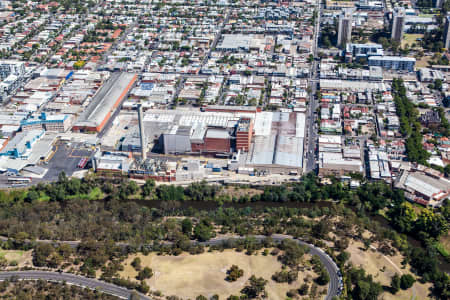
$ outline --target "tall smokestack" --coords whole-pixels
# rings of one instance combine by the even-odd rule
[[[143,123],[143,115],[142,104],[138,104],[138,114],[139,126],[139,130],[141,146],[141,153],[142,161],[145,161],[146,157],[146,150],[145,135]]]

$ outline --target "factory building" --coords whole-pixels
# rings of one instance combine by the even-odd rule
[[[437,207],[441,206],[445,199],[450,199],[450,182],[448,179],[444,178],[442,174],[434,170],[428,169],[422,170],[412,170],[410,171],[404,170],[394,183],[394,187],[405,190],[405,197],[409,200],[426,206]]]
[[[252,142],[247,158],[246,164],[256,168],[270,170],[284,170],[286,169],[299,172],[302,170],[303,162],[303,155],[306,117],[304,113],[288,112],[263,112],[256,114],[255,118]]]
[[[236,150],[240,150],[244,152],[248,152],[249,150],[253,134],[253,120],[250,118],[241,118],[238,124],[236,131]]]
[[[220,157],[230,157],[237,152],[243,153],[247,152],[243,162],[247,165],[268,170],[276,168],[300,171],[303,164],[303,144],[305,133],[305,125],[306,119],[305,114],[293,112],[254,112],[248,113],[216,112],[206,112],[179,110],[154,110],[146,110],[143,119],[143,125],[147,140],[155,151],[167,154],[204,155]],[[125,136],[121,146],[122,150],[138,151],[139,147],[139,140],[136,135],[137,129],[131,128],[132,137]]]
[[[75,123],[73,127],[73,131],[92,132],[100,132],[105,126],[113,114],[128,94],[133,87],[137,79],[137,75],[130,73],[114,73],[110,78],[95,95],[91,102]]]
[[[6,156],[10,157],[17,158],[27,159],[31,153],[33,145],[43,136],[45,132],[41,129],[42,130],[33,130],[25,132],[20,132],[12,139],[9,142],[0,152],[0,156]]]
[[[233,151],[235,142],[235,132],[240,119],[245,114],[231,113],[205,112],[199,112],[176,110],[178,111],[152,110],[148,110],[144,115],[143,121],[145,130],[149,142],[153,142],[155,145],[154,149],[166,154],[208,154],[230,156]],[[247,114],[249,118],[252,118],[252,114]]]

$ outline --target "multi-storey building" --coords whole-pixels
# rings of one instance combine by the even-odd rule
[[[403,7],[397,7],[394,11],[393,16],[391,38],[392,39],[396,41],[401,41],[403,37],[404,28],[405,24],[405,11]]]
[[[352,22],[352,16],[353,10],[351,9],[344,9],[342,13],[339,18],[338,36],[337,45],[339,47],[344,47],[347,43],[351,42]]]

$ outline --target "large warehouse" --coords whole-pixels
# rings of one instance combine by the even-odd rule
[[[82,114],[78,118],[73,127],[73,131],[100,132],[104,127],[112,115],[126,97],[136,81],[138,75],[130,73],[113,73],[110,78],[101,88],[94,97],[91,102]]]
[[[255,121],[254,143],[251,146],[247,160],[247,164],[257,167],[265,167],[296,168],[301,169],[303,164],[303,148],[305,129],[305,115],[302,113],[286,112],[264,112],[256,114]]]

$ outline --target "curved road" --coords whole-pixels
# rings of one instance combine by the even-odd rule
[[[113,295],[127,300],[131,295],[132,291],[116,285],[95,279],[67,273],[52,272],[46,271],[31,271],[10,271],[0,272],[0,281],[13,277],[23,280],[36,280],[41,279],[49,281],[64,282],[86,288],[93,289],[97,289],[105,293]],[[294,239],[292,236],[275,234],[271,236],[274,242],[280,242],[285,239],[291,239],[295,241],[299,244],[308,247],[311,255],[317,255],[320,259],[329,274],[330,278],[327,294],[325,300],[331,300],[334,296],[338,296],[340,293],[341,281],[340,283],[339,269],[335,263],[328,254],[326,254],[323,250],[312,245],[299,240]],[[234,236],[232,237],[223,237],[217,238],[204,242],[194,242],[205,246],[220,245],[225,243],[230,240],[246,239],[246,237]],[[261,241],[267,238],[267,236],[260,235],[248,236],[253,238],[257,241]],[[80,243],[76,241],[66,242],[73,247]],[[141,299],[149,300],[152,299],[140,294]],[[54,241],[39,241],[44,242],[55,243]],[[56,243],[67,243],[62,241]]]
[[[40,279],[48,281],[57,282],[66,282],[66,283],[94,290],[96,289],[106,294],[114,295],[123,299],[129,299],[133,291],[119,286],[95,279],[72,274],[68,273],[63,273],[44,271],[9,271],[5,272],[0,272],[0,281],[13,278],[12,277],[16,278],[20,280],[38,280]],[[142,300],[149,300],[152,298],[139,294]]]
[[[321,249],[305,242],[298,240],[294,239],[293,237],[288,235],[275,234],[271,236],[274,242],[280,242],[285,239],[291,239],[295,241],[300,245],[308,247],[310,255],[317,255],[320,259],[327,271],[330,277],[330,281],[328,287],[327,294],[324,300],[331,300],[335,296],[340,295],[340,289],[342,285],[341,283],[339,269],[335,262],[331,258],[330,256]],[[231,239],[245,239],[246,237],[235,236],[228,238],[223,237],[209,240],[209,241],[201,243],[199,244],[208,245],[219,245]],[[259,235],[247,236],[252,237],[256,239],[257,241],[261,241],[267,238],[267,236]]]

